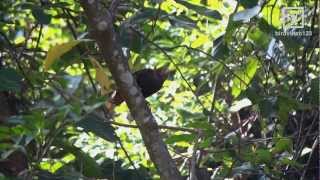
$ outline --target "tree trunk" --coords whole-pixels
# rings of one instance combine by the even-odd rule
[[[88,19],[88,25],[91,31],[90,32],[93,37],[96,41],[103,55],[103,57],[109,68],[119,90],[123,96],[129,108],[131,113],[137,124],[150,157],[152,161],[155,165],[159,173],[162,180],[181,180],[182,178],[174,162],[169,153],[166,145],[160,137],[159,129],[157,124],[132,74],[129,70],[128,62],[122,51],[113,26],[113,19],[114,15],[110,7],[110,11],[106,10],[98,0],[80,0],[81,4]]]

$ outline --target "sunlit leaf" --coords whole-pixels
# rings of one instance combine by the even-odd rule
[[[61,160],[61,162],[68,163],[73,163],[75,168],[79,171],[81,170],[84,175],[88,177],[93,177],[97,178],[99,177],[103,177],[103,170],[96,161],[96,159],[92,158],[89,154],[84,152],[82,149],[75,146],[71,143],[60,139],[56,139],[53,143],[53,145],[61,149],[62,149],[63,156]],[[70,173],[66,174],[69,175]]]
[[[112,84],[110,80],[109,80],[104,68],[103,68],[97,60],[93,58],[90,59],[90,60],[96,71],[96,79],[98,82],[101,88],[101,95],[105,95],[109,93],[111,90],[111,84]]]
[[[64,54],[69,51],[74,47],[82,41],[80,40],[74,40],[61,44],[55,46],[50,49],[49,50],[47,54],[46,59],[44,61],[44,70],[48,70],[53,63]]]
[[[195,137],[194,135],[190,134],[182,134],[178,135],[173,135],[166,139],[166,143],[171,144],[179,142],[186,142],[190,143],[194,141]]]
[[[248,34],[249,39],[252,40],[255,45],[260,48],[264,50],[268,49],[268,46],[271,40],[271,37],[266,33],[260,30],[260,28],[253,28],[253,30],[252,28]]]
[[[197,48],[203,45],[209,41],[209,37],[205,35],[203,35],[201,34],[196,40],[192,42],[191,47],[193,48]]]

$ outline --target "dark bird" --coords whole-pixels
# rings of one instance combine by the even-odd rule
[[[168,77],[169,71],[167,68],[163,67],[164,68],[154,69],[144,69],[134,72],[134,74],[133,75],[137,83],[140,88],[143,95],[146,98],[150,96],[159,91],[162,87],[164,82]],[[121,104],[124,100],[123,96],[121,95],[119,91],[115,91],[111,96],[111,100],[109,102],[107,106],[108,109],[112,109],[113,106],[116,106]]]

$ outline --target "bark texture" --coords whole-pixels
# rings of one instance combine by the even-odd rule
[[[129,108],[131,113],[137,124],[150,157],[157,169],[162,180],[181,180],[182,178],[174,162],[169,153],[166,145],[161,138],[160,135],[158,126],[130,70],[126,58],[123,53],[117,39],[113,24],[113,8],[106,10],[98,0],[80,0],[81,4],[87,17],[91,35],[95,39],[115,81],[118,88],[126,102]]]

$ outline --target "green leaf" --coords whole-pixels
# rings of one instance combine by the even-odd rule
[[[83,40],[73,40],[71,41],[57,45],[51,48],[50,48],[48,52],[45,60],[44,61],[44,70],[48,70],[53,63],[60,57],[64,54],[71,50],[74,47],[82,41],[85,41]]]
[[[280,161],[281,163],[281,164],[285,165],[289,165],[293,166],[297,168],[303,168],[304,167],[303,164],[301,164],[298,162],[294,160],[286,158],[284,158]]]
[[[193,113],[187,110],[183,109],[177,109],[177,111],[181,117],[185,120],[188,120],[188,122],[193,121],[191,122],[198,121],[202,120],[206,118],[203,114],[204,113]]]
[[[61,139],[56,139],[56,142],[55,140],[54,145],[62,149],[67,154],[72,153],[75,157],[76,158],[74,164],[77,170],[79,171],[81,170],[84,175],[88,177],[93,177],[97,178],[99,177],[103,177],[103,170],[96,161],[96,160],[91,157],[80,149],[81,148],[75,147],[76,146],[70,144],[70,142],[64,141],[59,140]]]
[[[208,42],[209,42],[209,37],[205,35],[202,34],[200,35],[199,36],[196,40],[192,42],[191,47],[193,48],[197,48],[203,45]]]
[[[91,132],[100,137],[108,141],[114,142],[116,141],[115,134],[113,127],[109,124],[100,120],[100,118],[95,115],[91,113],[91,114],[86,115],[82,120],[77,123],[77,125],[81,127],[87,132]]]
[[[0,69],[0,91],[11,91],[18,92],[21,88],[21,84],[22,78],[14,69],[10,68],[6,68],[4,69]]]
[[[261,49],[266,50],[268,49],[269,43],[271,41],[271,37],[269,35],[258,28],[253,28],[253,30],[252,28],[248,34],[249,39],[254,43],[256,47]]]
[[[169,144],[171,144],[179,142],[186,142],[190,143],[194,141],[195,140],[195,136],[191,134],[180,134],[178,135],[173,135],[166,139],[166,143]]]
[[[96,71],[96,79],[98,82],[101,88],[101,95],[104,96],[110,93],[112,83],[110,79],[109,79],[107,74],[106,71],[97,60],[92,57],[91,56],[90,60],[92,64]]]
[[[172,26],[186,28],[197,28],[196,22],[188,17],[183,15],[178,16],[172,15],[170,15],[169,18],[170,23]]]
[[[37,7],[36,7],[32,9],[32,14],[37,21],[41,24],[45,24],[45,25],[50,23],[52,17],[50,17],[52,16],[44,12],[44,9]]]
[[[247,62],[246,67],[235,72],[236,75],[238,75],[234,77],[232,83],[233,81],[232,90],[232,94],[235,98],[239,96],[242,91],[247,89],[247,87],[254,76],[259,66],[259,62],[255,57],[251,56],[249,56]]]
[[[259,163],[263,163],[270,164],[272,160],[272,153],[267,149],[258,149],[256,152],[256,156],[258,164]]]
[[[175,0],[177,3],[181,4],[190,9],[191,9],[200,14],[208,17],[220,20],[222,20],[222,15],[218,12],[220,11],[208,9],[205,7],[192,4],[184,0]]]
[[[275,146],[272,150],[273,153],[280,153],[286,151],[291,152],[292,150],[293,145],[292,144],[292,140],[287,138],[282,138],[278,140],[277,139]]]

